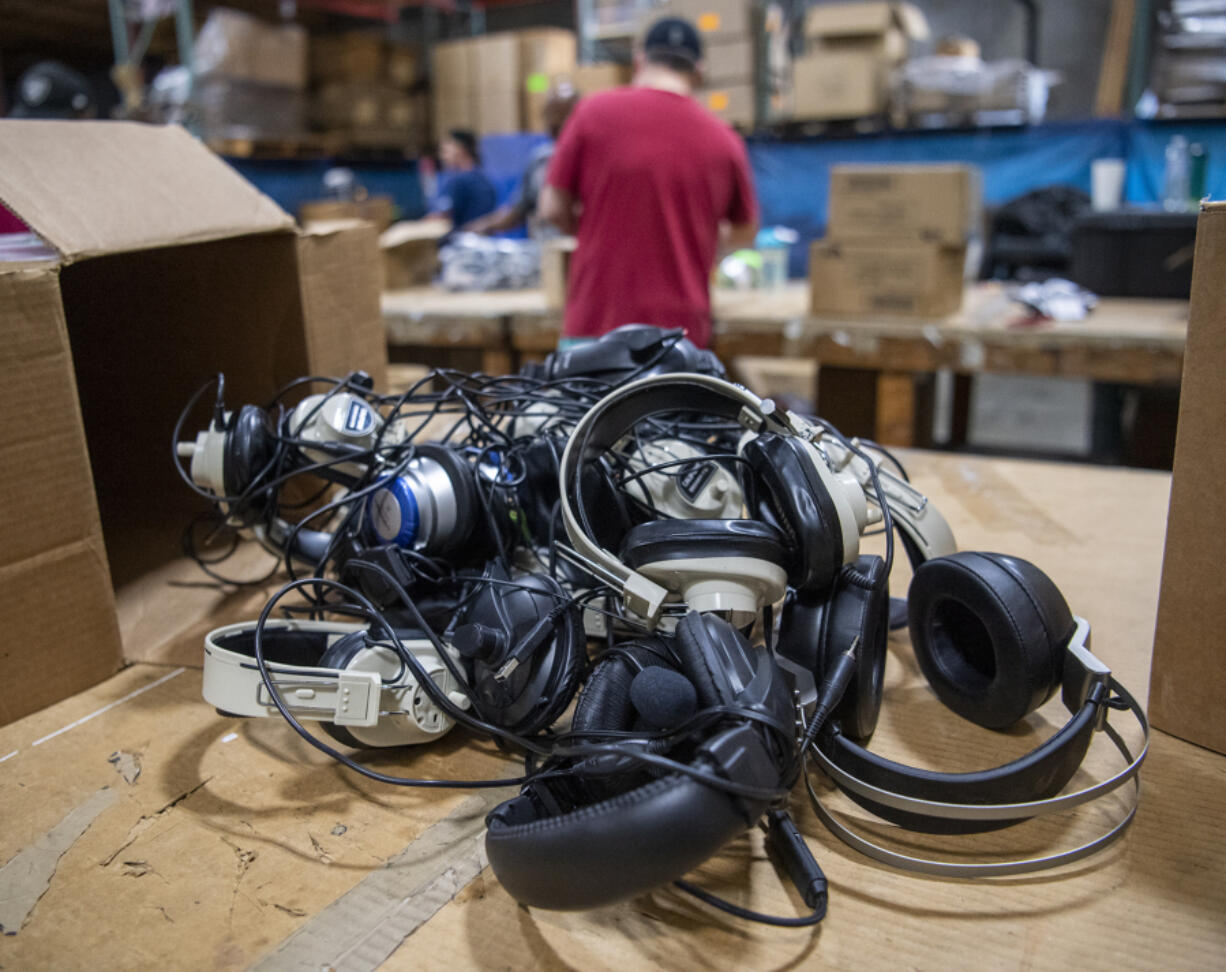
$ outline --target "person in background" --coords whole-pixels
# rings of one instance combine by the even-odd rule
[[[472,132],[458,129],[450,132],[440,147],[440,157],[443,167],[435,196],[430,205],[430,218],[449,218],[454,231],[492,212],[496,205],[496,189],[481,170],[476,138]]]
[[[636,56],[633,85],[592,95],[579,103],[559,139],[539,201],[539,216],[579,239],[572,259],[562,343],[596,337],[628,322],[683,328],[692,342],[704,348],[710,340],[710,275],[721,244],[729,248],[753,245],[757,227],[757,206],[745,146],[735,132],[691,97],[702,73],[702,43],[694,26],[684,19],[664,18],[651,25]]]
[[[465,230],[486,234],[506,232],[526,223],[529,236],[537,240],[558,234],[551,224],[543,223],[537,217],[538,200],[558,138],[568,118],[579,101],[578,91],[568,82],[559,82],[550,89],[543,110],[544,121],[550,140],[537,148],[531,158],[516,195],[511,201],[491,213],[464,226]]]

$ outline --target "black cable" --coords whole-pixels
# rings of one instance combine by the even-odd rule
[[[824,893],[811,914],[800,917],[785,917],[768,915],[745,908],[721,898],[682,879],[674,880],[673,885],[682,891],[725,913],[745,920],[777,927],[808,927],[820,923],[827,914],[827,897]]]

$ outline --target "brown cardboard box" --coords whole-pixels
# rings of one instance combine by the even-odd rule
[[[887,94],[885,70],[880,59],[875,53],[856,50],[826,50],[822,49],[796,58],[792,67],[792,117],[804,120],[834,120],[864,117],[883,113],[887,107]]]
[[[382,39],[378,34],[370,31],[352,31],[333,35],[317,35],[311,39],[310,50],[311,77],[316,83],[337,82],[361,82],[374,83],[381,79],[384,69],[384,47]]]
[[[421,75],[421,55],[418,47],[404,44],[391,44],[384,50],[384,77],[389,84],[399,88],[408,88],[417,82]]]
[[[834,166],[830,173],[828,235],[841,240],[889,237],[927,240],[958,246],[982,230],[982,185],[979,170],[973,166],[952,164],[917,165],[870,165]]]
[[[479,135],[519,132],[521,125],[520,45],[518,37],[513,31],[474,38],[470,41],[470,69],[473,73],[473,128]]]
[[[196,37],[194,51],[197,77],[219,77],[297,89],[305,89],[307,82],[308,39],[305,28],[292,24],[270,24],[242,12],[221,7],[212,10]]]
[[[476,106],[474,98],[470,95],[456,96],[446,93],[435,92],[432,107],[432,123],[435,141],[440,142],[451,129],[476,129]]]
[[[381,234],[379,242],[382,262],[384,290],[401,289],[430,284],[438,269],[438,242],[449,230],[448,222],[439,218],[413,221],[401,221],[388,228]]]
[[[576,40],[573,32],[564,29],[544,28],[517,32],[520,45],[521,126],[524,131],[545,132],[544,111],[550,87],[562,79],[571,80],[576,66]]]
[[[753,84],[741,84],[703,88],[695,94],[701,103],[718,116],[733,126],[744,129],[753,128],[755,113],[755,89]]]
[[[1226,372],[1226,295],[1221,284],[1226,274],[1226,203],[1216,202],[1203,205],[1198,223],[1188,336],[1181,390],[1179,420],[1147,712],[1153,726],[1220,753],[1226,753],[1226,723],[1222,701],[1226,696],[1226,656],[1219,644],[1226,626],[1226,514],[1215,498],[1226,478],[1226,446],[1220,433],[1225,407],[1221,376]]]
[[[475,78],[471,70],[470,57],[472,46],[469,38],[435,43],[431,48],[432,66],[431,87],[436,96],[445,93],[454,98],[461,95],[467,96],[475,86]]]
[[[111,586],[142,575],[155,564],[176,558],[183,526],[202,508],[171,467],[170,429],[188,397],[208,376],[225,371],[228,403],[265,402],[277,387],[296,376],[366,369],[382,384],[387,350],[378,306],[376,240],[373,228],[361,224],[317,235],[296,233],[291,218],[182,129],[123,122],[2,120],[0,124],[0,198],[46,242],[48,257],[38,262],[0,263],[0,360],[9,376],[0,392],[6,412],[23,417],[0,434],[0,490],[5,506],[0,562],[3,681],[0,685],[0,724],[72,695],[114,672],[123,661]]]
[[[809,120],[836,120],[883,114],[888,106],[888,83],[891,70],[907,57],[910,41],[927,39],[927,23],[920,11],[909,3],[861,2],[840,4],[822,4],[810,8],[805,17],[804,30],[807,51],[793,61],[792,112],[794,118]]]
[[[704,83],[709,87],[713,87],[737,84],[753,84],[755,77],[755,42],[750,35],[726,40],[713,41],[707,44],[704,57],[705,67]]]
[[[706,43],[719,39],[748,36],[753,30],[753,5],[751,0],[669,0],[665,4],[650,11],[643,19],[643,31],[660,16],[678,16],[690,20],[697,28]]]
[[[361,200],[343,200],[329,199],[308,201],[300,204],[298,211],[299,222],[306,228],[321,223],[332,223],[339,220],[363,220],[373,223],[380,234],[393,223],[396,209],[395,203],[390,196],[378,195]]]
[[[316,127],[326,130],[341,130],[380,127],[383,123],[382,100],[379,86],[370,82],[337,81],[324,84],[313,95],[311,105],[311,120]]]
[[[560,237],[544,241],[541,250],[541,286],[545,296],[546,306],[552,310],[559,311],[565,309],[571,260],[578,241],[573,237]]]
[[[945,246],[936,243],[886,240],[842,241],[827,238],[813,243],[810,253],[810,311],[817,316],[884,316],[934,320],[956,313],[961,308],[966,246]]]
[[[601,91],[628,84],[632,76],[632,70],[629,65],[607,62],[576,65],[573,77],[574,84],[580,95],[585,96]]]

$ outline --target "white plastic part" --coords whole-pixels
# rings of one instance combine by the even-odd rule
[[[765,604],[774,604],[786,594],[787,580],[783,567],[766,560],[749,557],[707,557],[665,560],[648,563],[638,568],[642,575],[664,586],[670,593],[669,601],[680,601],[690,609],[701,612],[730,612],[732,624],[745,623],[757,616]]]
[[[220,496],[226,495],[224,479],[224,457],[227,432],[208,428],[197,433],[194,442],[178,442],[176,451],[180,457],[190,458],[190,476],[197,485]],[[224,420],[228,425],[231,413],[225,413]]]
[[[846,473],[836,474],[816,447],[811,442],[805,442],[804,446],[836,509],[842,536],[843,560],[845,564],[854,563],[859,555],[859,539],[869,521],[865,494],[853,475]]]
[[[715,460],[704,463],[688,463],[646,474],[626,484],[626,491],[650,507],[667,516],[682,519],[729,519],[741,516],[743,505],[743,493],[735,476]],[[630,456],[629,465],[636,472],[655,465],[701,457],[706,453],[689,443],[675,439],[664,438],[645,443]]]
[[[338,454],[323,449],[311,447],[311,443],[342,443],[363,450],[372,448],[383,424],[383,418],[374,407],[358,395],[348,392],[341,392],[330,395],[316,394],[304,398],[289,415],[287,427],[290,436],[303,442],[299,449],[310,460],[317,463],[335,462]],[[383,445],[395,445],[404,435],[403,425],[398,424],[386,432],[381,441]],[[365,471],[361,463],[335,463],[333,469],[356,477]]]
[[[957,545],[951,529],[943,516],[924,494],[890,470],[884,454],[854,439],[855,444],[872,461],[892,516],[898,526],[915,544],[924,560],[957,553]],[[860,485],[866,498],[876,504],[877,496],[872,482],[869,464],[863,459],[854,455],[841,443],[831,437],[824,437],[821,443],[834,468],[843,473],[850,473]]]
[[[429,697],[393,649],[378,645],[360,649],[344,670],[269,663],[268,668],[284,704],[297,719],[343,724],[358,741],[370,746],[383,747],[428,742],[443,735],[454,723]],[[230,635],[254,631],[255,622],[244,622],[215,629],[206,636],[202,694],[206,701],[229,714],[258,717],[279,715],[252,656],[221,647],[220,642]],[[402,642],[443,692],[461,709],[470,704],[428,640]],[[268,621],[265,632],[290,630],[322,633],[330,643],[366,626],[349,623],[302,621]]]

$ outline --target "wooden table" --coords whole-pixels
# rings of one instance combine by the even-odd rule
[[[727,363],[742,355],[772,355],[816,360],[823,371],[817,398],[818,411],[850,434],[873,434],[885,443],[913,444],[917,410],[914,377],[947,368],[963,376],[984,372],[1070,377],[1142,385],[1175,385],[1181,377],[1188,308],[1187,301],[1105,298],[1086,322],[1023,324],[1019,306],[1011,303],[1000,284],[986,283],[969,288],[962,312],[948,319],[928,321],[871,321],[814,317],[807,313],[807,285],[794,283],[779,292],[713,292],[713,348]],[[466,294],[423,288],[384,294],[383,310],[394,360],[427,359],[441,349],[467,349],[482,369],[495,374],[525,358],[540,357],[556,347],[561,317],[538,291]]]
[[[558,913],[518,907],[481,864],[481,800],[451,793],[394,789],[357,779],[301,743],[279,719],[222,719],[199,698],[199,664],[200,635],[210,625],[253,614],[265,596],[170,584],[201,577],[180,562],[120,592],[121,621],[129,657],[145,659],[91,690],[0,730],[0,862],[17,861],[0,872],[0,914],[32,901],[27,919],[0,939],[0,964],[6,968],[305,968],[388,968],[619,969],[653,968],[1190,969],[1221,967],[1226,940],[1226,758],[1157,732],[1145,767],[1141,809],[1125,839],[1097,857],[1057,872],[987,883],[919,879],[869,863],[824,831],[800,796],[793,801],[800,825],[832,883],[829,916],[817,931],[768,929],[721,917],[665,889],[594,913]],[[1094,627],[1094,650],[1142,700],[1146,695],[1169,484],[1166,474],[906,452],[916,482],[947,515],[963,548],[1006,550],[1042,565]],[[1017,755],[1062,718],[1057,700],[1005,735],[972,728],[943,710],[922,684],[903,633],[891,639],[883,719],[873,746],[888,755],[955,769],[977,768]],[[797,912],[799,901],[779,883],[755,831],[700,870],[696,879],[752,907],[778,913]],[[459,777],[509,773],[514,765],[492,748],[455,732],[435,745],[368,757],[369,764],[391,772]],[[1120,812],[1114,798],[1105,806],[972,839],[975,847],[1036,854],[1079,840]],[[1101,738],[1090,761],[1096,775],[1117,765]],[[940,849],[943,839],[911,836],[907,847]],[[905,589],[906,565],[897,566],[895,591]]]

